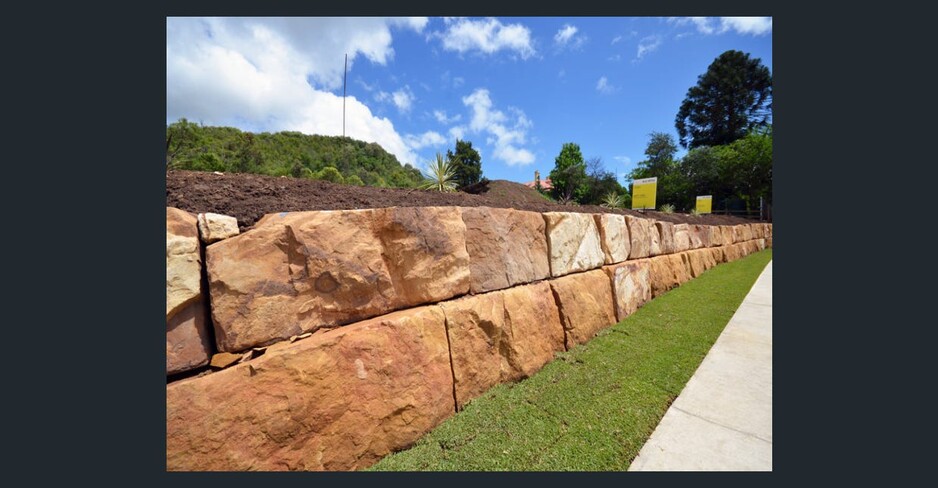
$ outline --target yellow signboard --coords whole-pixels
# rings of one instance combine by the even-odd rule
[[[646,178],[633,180],[632,197],[632,209],[655,209],[656,199],[657,176],[651,178]]]
[[[696,209],[699,214],[706,214],[711,213],[712,205],[712,195],[705,195],[701,196],[696,196]]]

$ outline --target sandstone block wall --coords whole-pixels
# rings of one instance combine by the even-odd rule
[[[596,333],[635,312],[646,302],[716,266],[772,246],[772,224],[717,226],[676,224],[613,214],[543,213],[487,208],[429,207],[279,213],[265,216],[252,229],[240,234],[231,230],[229,217],[212,214],[196,215],[167,208],[167,375],[201,372],[167,384],[167,466],[169,470],[352,470],[369,466],[388,453],[404,448],[491,387],[533,375],[558,353],[589,341]]]

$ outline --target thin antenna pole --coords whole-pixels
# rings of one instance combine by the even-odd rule
[[[345,113],[346,115],[346,97],[347,75],[347,52],[345,55],[345,66],[343,88],[343,137],[345,137],[345,130],[346,124],[345,122],[346,118]]]

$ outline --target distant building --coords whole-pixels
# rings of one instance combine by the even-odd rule
[[[550,178],[547,178],[541,181],[540,178],[539,171],[535,170],[535,179],[536,180],[524,183],[526,187],[536,188],[538,182],[540,179],[540,185],[543,190],[552,190],[552,184]]]

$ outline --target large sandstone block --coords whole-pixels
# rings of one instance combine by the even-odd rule
[[[772,242],[773,238],[771,237],[767,237],[765,240],[765,246],[769,248],[773,247],[772,246]]]
[[[652,298],[652,294],[650,274],[651,267],[648,259],[641,259],[627,262],[603,268],[612,282],[617,322],[622,320],[633,313]]]
[[[461,409],[466,403],[499,383],[514,381],[530,376],[553,358],[555,352],[564,351],[564,332],[549,284],[543,282],[490,293],[475,295],[441,303],[445,315],[451,354],[457,406]]]
[[[711,233],[710,226],[706,225],[700,225],[698,224],[693,226],[696,235],[696,239],[699,241],[699,245],[695,245],[695,249],[702,248],[707,248],[711,246]]]
[[[725,246],[731,245],[735,243],[735,236],[734,227],[729,225],[719,225],[720,228],[723,244]]]
[[[716,261],[711,251],[711,248],[705,248],[703,249],[693,250],[686,253],[688,258],[686,262],[689,268],[691,277],[696,278],[712,267],[716,266]]]
[[[516,285],[544,279],[550,276],[544,218],[539,213],[507,209],[480,207],[470,208],[461,208],[462,219],[466,227],[466,246],[469,257],[470,281],[470,289],[472,293],[479,293],[511,287]]]
[[[565,345],[568,350],[575,345],[585,343],[594,337],[597,332],[616,323],[611,284],[609,278],[603,270],[595,270],[587,272],[571,275],[549,281],[559,308],[561,320],[566,334]]]
[[[709,249],[711,253],[713,261],[717,264],[725,262],[723,247],[713,247]]]
[[[655,221],[655,226],[659,236],[659,244],[660,254],[671,254],[675,252],[674,235],[674,224],[669,222],[659,221]]]
[[[724,254],[724,262],[731,262],[736,260],[742,257],[739,244],[730,244],[722,247]]]
[[[762,223],[755,223],[751,224],[751,228],[753,239],[760,239],[765,237],[765,225]]]
[[[201,263],[199,237],[196,216],[172,207],[166,207],[166,312],[167,320],[178,311],[201,298]]]
[[[765,238],[769,238],[773,237],[773,224],[769,223],[763,225],[765,225]]]
[[[752,235],[751,224],[741,224],[736,226],[737,242],[743,242],[751,240],[753,237]]]
[[[721,230],[720,226],[710,225],[707,227],[709,232],[710,240],[710,246],[713,247],[721,246],[724,244]]]
[[[757,247],[757,251],[761,251],[765,249],[766,245],[766,239],[764,238],[760,238],[753,241],[755,242]]]
[[[207,244],[213,243],[239,234],[239,230],[236,218],[225,215],[213,213],[201,213],[197,215],[199,232],[202,241]]]
[[[700,226],[692,224],[687,224],[687,232],[689,240],[689,246],[688,250],[693,249],[698,249],[706,246],[703,244]]]
[[[212,347],[206,317],[206,311],[201,299],[186,306],[167,320],[166,347],[166,369],[167,375],[177,374],[207,365],[212,354]]]
[[[654,256],[662,254],[661,247],[661,236],[657,226],[652,222],[650,226],[648,226],[649,234],[649,256]]]
[[[395,310],[447,299],[468,292],[470,283],[469,258],[466,250],[465,227],[457,207],[425,207],[283,213],[265,216],[252,230],[209,246],[205,251],[217,345],[220,351],[236,351],[284,339],[325,326],[341,325]]]
[[[383,316],[321,334],[281,347],[268,349],[266,355],[221,371],[167,385],[167,469],[171,471],[210,471],[351,470],[365,468],[395,450],[405,448],[454,413],[453,386],[443,314],[439,306],[429,306]]]
[[[542,214],[546,223],[549,248],[549,257],[551,276],[555,277],[564,275],[574,272],[597,268],[603,265],[605,258],[600,242],[599,232],[592,214],[560,212],[549,212]]]
[[[600,233],[601,244],[604,255],[604,260],[605,264],[611,264],[625,261],[629,256],[631,245],[628,228],[623,215],[613,214],[594,214],[595,221]]]
[[[629,232],[630,242],[630,248],[629,259],[638,259],[650,256],[651,234],[651,228],[653,224],[651,219],[640,218],[627,215],[625,217]]]
[[[678,253],[686,251],[692,248],[689,224],[674,224],[674,253]]]
[[[671,289],[678,286],[691,279],[687,253],[686,252],[667,255],[658,256],[649,259],[650,269],[650,277],[652,293],[652,297],[657,297]]]

